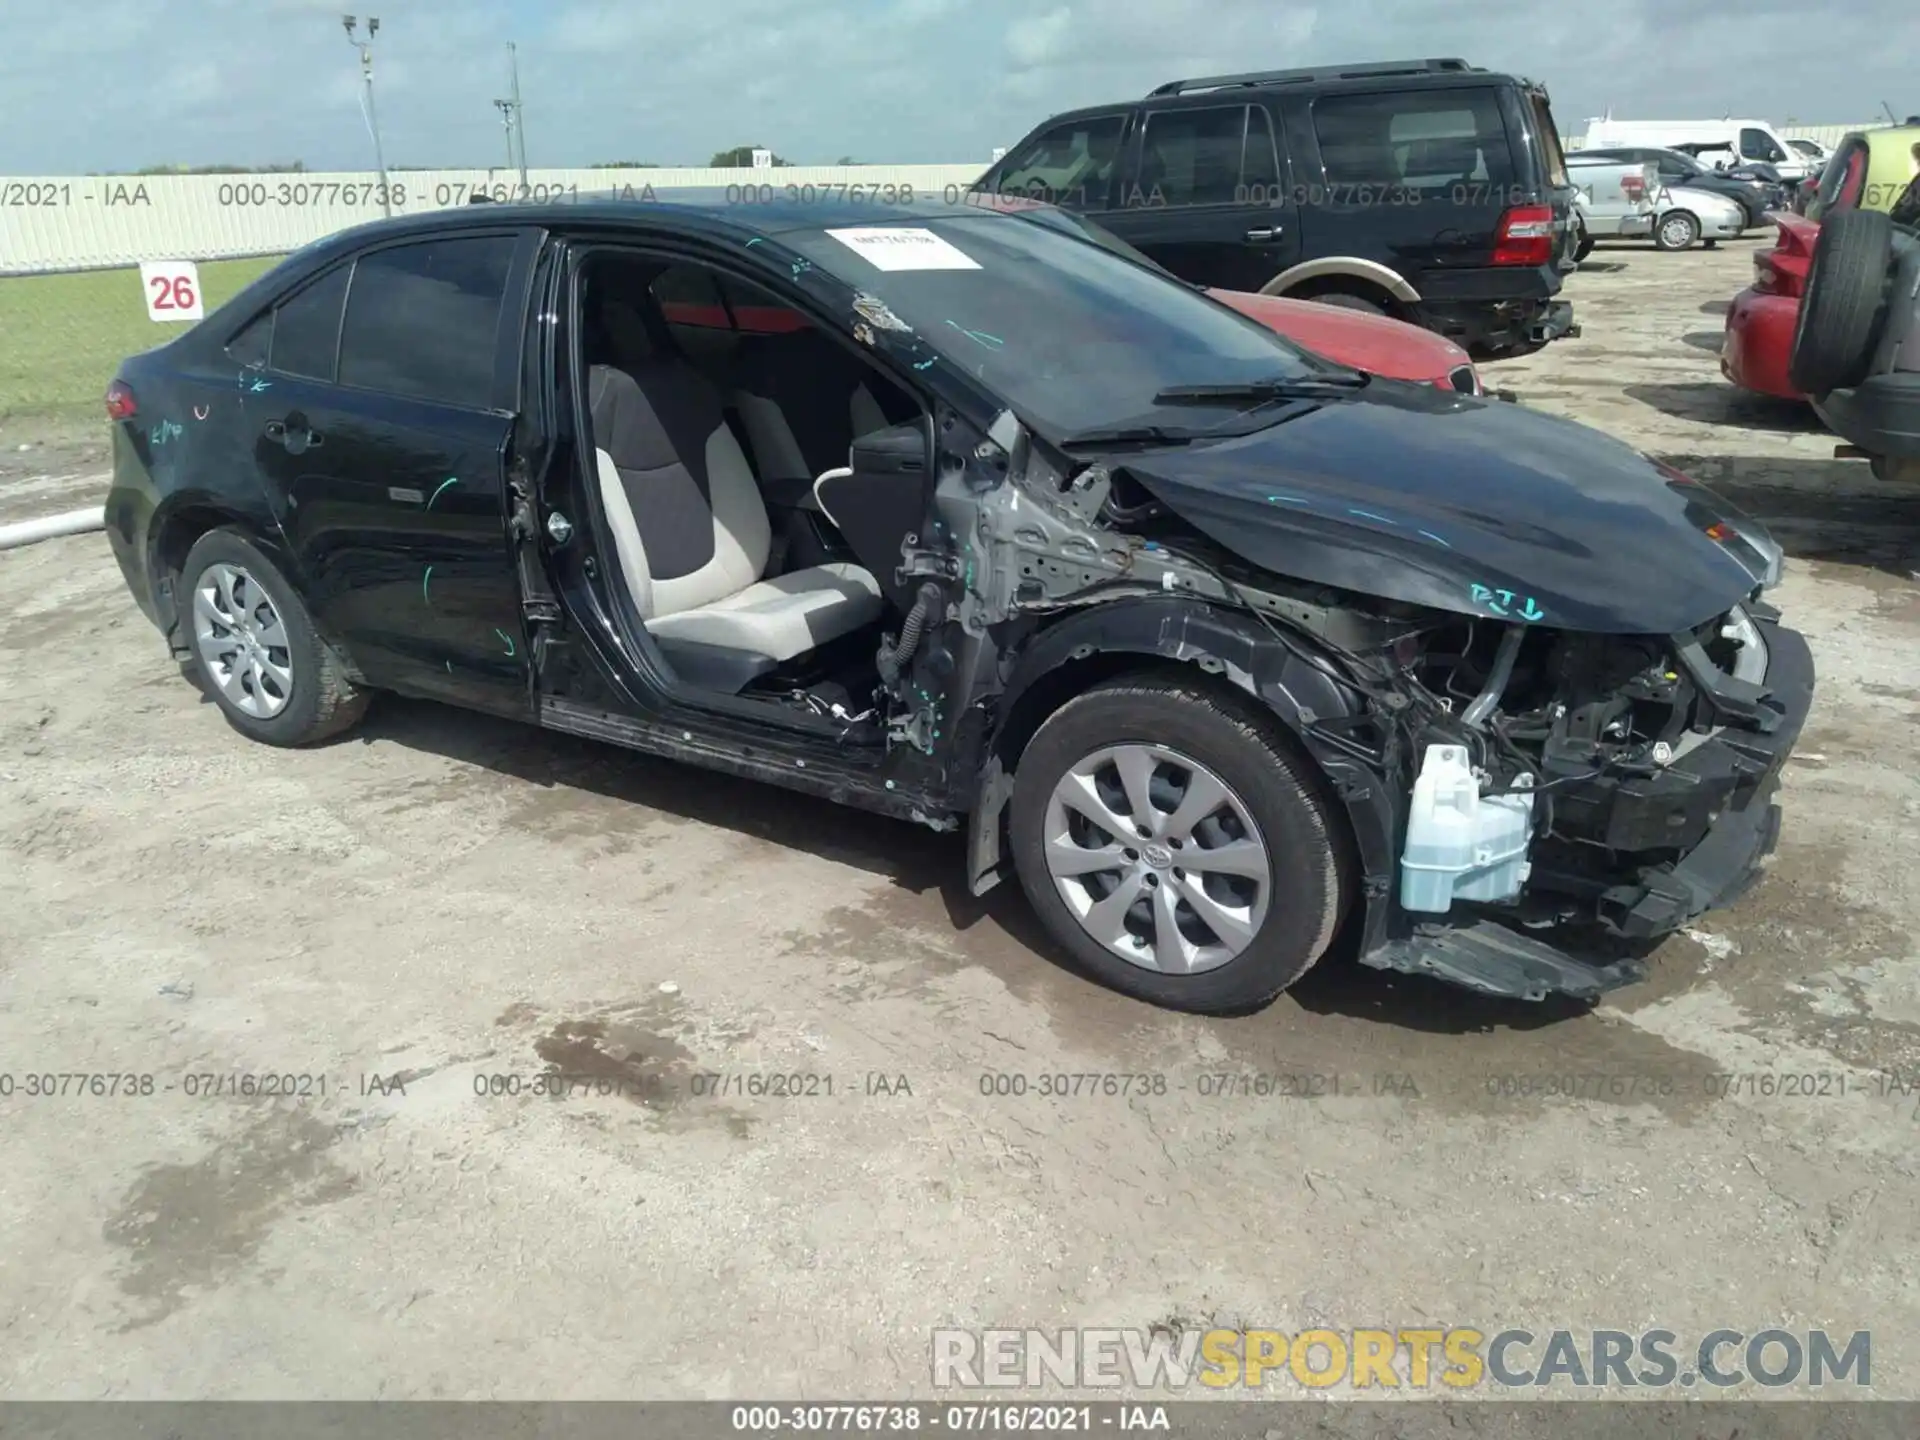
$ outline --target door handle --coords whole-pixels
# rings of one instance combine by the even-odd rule
[[[1278,226],[1250,228],[1245,234],[1245,239],[1250,242],[1257,243],[1271,242],[1281,237],[1283,227]]]
[[[323,436],[291,416],[288,421],[268,420],[262,429],[267,438],[281,444],[291,453],[297,454],[321,444]]]

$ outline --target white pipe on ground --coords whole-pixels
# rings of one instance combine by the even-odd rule
[[[0,551],[49,539],[103,529],[105,524],[104,507],[95,507],[0,526]]]

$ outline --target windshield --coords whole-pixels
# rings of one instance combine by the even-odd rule
[[[1259,325],[1159,273],[1089,241],[1090,236],[996,214],[784,234],[779,238],[828,274],[881,303],[855,307],[909,327],[937,356],[979,380],[1026,422],[1051,438],[1120,426],[1158,426],[1189,433],[1214,427],[1250,406],[1245,397],[1198,405],[1191,400],[1155,400],[1178,387],[1244,386],[1279,380],[1316,384],[1349,373],[1298,350]]]

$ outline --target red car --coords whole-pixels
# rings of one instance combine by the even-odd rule
[[[1720,364],[1724,377],[1743,389],[1784,399],[1805,400],[1788,377],[1788,360],[1819,224],[1799,215],[1775,211],[1770,217],[1779,227],[1776,245],[1754,253],[1755,280],[1735,297],[1728,312]]]
[[[1309,350],[1352,367],[1391,378],[1421,382],[1475,395],[1483,393],[1481,380],[1467,352],[1453,341],[1423,328],[1386,317],[1322,302],[1212,289],[1206,293]]]

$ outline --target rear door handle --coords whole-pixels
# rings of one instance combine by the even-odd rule
[[[321,444],[323,437],[299,420],[291,419],[287,421],[271,420],[266,422],[263,428],[266,437],[281,444],[291,453],[297,454]]]
[[[1250,228],[1245,234],[1245,238],[1248,242],[1259,243],[1269,242],[1279,239],[1282,233],[1282,226]]]

